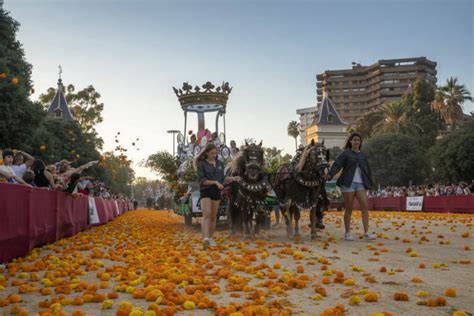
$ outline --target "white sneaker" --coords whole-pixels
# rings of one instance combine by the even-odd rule
[[[364,234],[364,239],[367,240],[375,240],[377,238],[375,234],[367,233]]]
[[[202,243],[203,245],[203,249],[206,250],[210,245],[210,239],[208,238],[204,238]]]
[[[354,241],[354,237],[349,233],[345,233],[344,239],[347,241]]]

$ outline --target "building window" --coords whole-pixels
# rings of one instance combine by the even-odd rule
[[[62,110],[61,109],[57,109],[55,112],[55,116],[58,118],[62,118]]]

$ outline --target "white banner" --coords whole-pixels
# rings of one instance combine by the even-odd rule
[[[119,216],[120,215],[119,210],[118,203],[115,199],[114,203],[115,207],[115,212],[116,216]]]
[[[99,222],[99,218],[97,209],[94,197],[89,196],[88,198],[89,214],[89,218],[90,224],[98,224]]]
[[[202,212],[200,208],[198,206],[198,202],[200,197],[198,196],[192,196],[192,213],[200,213]]]
[[[409,211],[421,211],[423,206],[423,196],[419,196],[415,197],[407,197],[406,200],[406,210]]]

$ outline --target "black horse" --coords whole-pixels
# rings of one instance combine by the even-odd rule
[[[324,143],[316,143],[313,141],[307,146],[297,151],[296,155],[290,163],[280,166],[277,172],[274,182],[274,189],[279,199],[285,202],[282,211],[284,215],[287,229],[287,234],[289,238],[298,237],[299,233],[300,208],[306,209],[310,209],[310,217],[311,239],[317,238],[317,228],[325,228],[322,222],[323,216],[322,207],[327,201],[324,188],[325,182],[325,175],[328,171],[329,151],[324,145]],[[293,219],[295,222],[293,228]]]
[[[227,194],[229,201],[228,206],[228,210],[231,220],[231,231],[233,235],[244,230],[245,237],[254,237],[254,234],[259,232],[260,227],[264,219],[264,203],[268,189],[268,185],[264,169],[264,153],[261,141],[258,145],[253,143],[249,145],[246,141],[245,147],[232,162],[230,167],[226,173],[230,176],[238,176],[242,179],[237,183],[233,183],[229,188]],[[256,216],[256,224],[253,226],[254,213]]]

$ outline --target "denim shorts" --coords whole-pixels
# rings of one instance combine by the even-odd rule
[[[352,182],[351,186],[347,187],[348,186],[341,186],[341,190],[343,193],[346,192],[355,192],[359,191],[366,190],[364,183]]]

